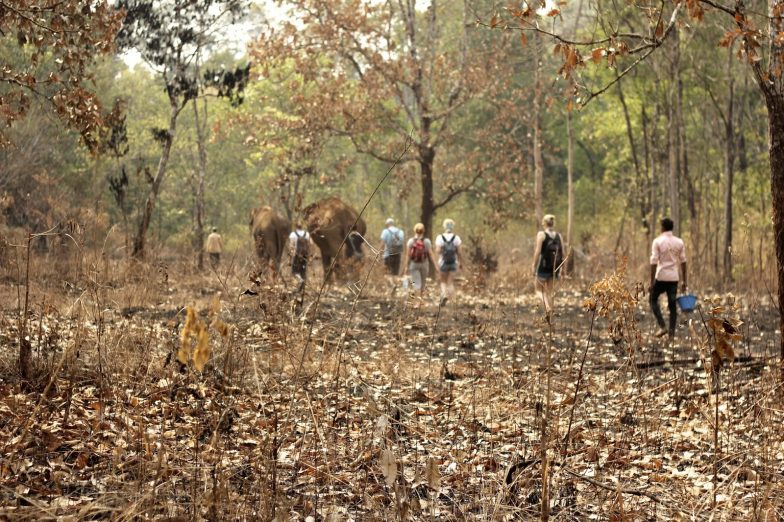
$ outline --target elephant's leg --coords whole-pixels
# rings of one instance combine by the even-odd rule
[[[324,280],[327,281],[329,280],[329,274],[330,276],[329,270],[332,263],[332,257],[328,255],[322,253],[322,261]]]

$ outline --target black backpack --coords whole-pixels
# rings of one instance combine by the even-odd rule
[[[542,245],[538,272],[545,274],[557,274],[560,270],[563,260],[563,249],[561,243],[561,235],[556,233],[555,237],[551,238],[546,232]]]
[[[457,247],[454,243],[456,235],[452,235],[451,239],[447,240],[444,235],[441,236],[443,243],[441,250],[441,255],[443,264],[447,265],[451,265],[457,263]]]

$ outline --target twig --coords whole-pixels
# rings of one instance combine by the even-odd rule
[[[664,504],[682,513],[692,516],[694,514],[687,511],[670,502],[669,503],[663,500],[658,496],[652,493],[646,491],[635,489],[619,488],[613,485],[607,484],[582,475],[567,468],[562,468],[566,473],[574,477],[606,490],[626,494],[645,497],[659,504]]]
[[[333,259],[326,273],[323,280],[313,306],[313,318],[310,322],[308,335],[304,345],[296,373],[298,375],[300,374],[304,365],[310,345],[312,340],[316,314],[320,305],[321,298],[326,287],[330,276],[333,272],[340,255],[336,255]],[[373,190],[355,219],[353,229],[359,221],[370,203],[378,191],[391,173],[407,153],[413,141],[409,138],[405,144],[404,149]],[[346,235],[337,250],[338,253],[342,250],[347,241],[349,236]]]
[[[594,324],[595,324],[596,308],[593,308],[592,313],[590,327],[578,374],[578,377],[573,398],[573,402],[570,414],[567,430],[564,439],[564,455],[568,450],[571,429],[573,424],[574,413],[576,408],[578,395],[580,390],[588,350],[590,346]]]

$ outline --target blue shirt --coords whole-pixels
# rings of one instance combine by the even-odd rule
[[[380,238],[384,243],[384,250],[383,257],[386,258],[391,255],[390,245],[392,241],[393,237],[399,238],[401,246],[404,244],[404,235],[402,231],[396,227],[393,226],[386,228],[382,231]]]

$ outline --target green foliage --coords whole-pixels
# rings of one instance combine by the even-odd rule
[[[758,260],[771,234],[765,109],[745,68],[715,60],[718,28],[699,32],[683,26],[679,42],[680,85],[671,79],[675,48],[667,47],[580,110],[573,110],[575,202],[574,246],[582,251],[613,252],[622,226],[629,239],[620,241],[619,248],[638,255],[629,262],[645,264],[646,238],[643,223],[668,212],[668,124],[676,87],[682,96],[687,165],[681,166],[679,198],[683,234],[706,265],[717,263],[723,219],[725,135],[722,121],[731,77],[734,81],[736,142],[735,214],[740,252],[735,269],[738,276],[768,265]],[[373,156],[394,156],[402,150],[401,134],[413,129],[399,97],[381,87],[371,95],[362,89],[357,72],[331,50],[313,49],[306,69],[292,55],[276,61],[257,54],[238,56],[217,43],[212,46],[198,74],[188,77],[202,85],[208,111],[205,226],[221,228],[228,250],[249,250],[248,216],[251,208],[269,203],[293,218],[304,205],[328,195],[337,195],[360,209],[391,165]],[[154,70],[142,64],[132,67],[118,57],[108,57],[93,65],[94,89],[104,109],[118,107],[116,124],[124,116],[125,143],[108,127],[99,132],[98,157],[78,147],[79,134],[52,120],[43,109],[34,107],[6,133],[18,147],[0,151],[0,196],[11,197],[4,216],[9,224],[37,231],[87,210],[103,215],[127,237],[133,234],[162,150],[154,134],[168,127],[171,110],[168,93]],[[503,49],[508,58],[493,63],[499,78],[455,107],[434,159],[434,201],[445,200],[452,191],[463,191],[435,212],[432,233],[438,233],[442,218],[453,217],[463,238],[478,237],[492,249],[495,244],[527,249],[539,224],[533,224],[531,138],[532,67],[537,57],[531,45],[520,46],[519,36],[475,28],[463,39],[460,12],[438,10],[439,37],[433,52],[456,57],[463,44],[475,50]],[[177,136],[150,230],[160,252],[187,252],[192,236],[195,179],[198,156],[193,112],[183,109],[177,124]],[[557,77],[563,55],[553,56],[554,42],[543,39],[541,60],[547,87],[543,114],[544,208],[557,216],[559,230],[567,227],[565,96]],[[382,186],[365,216],[374,243],[386,217],[394,217],[408,233],[421,218],[421,172],[416,151],[411,151]],[[590,56],[579,67],[586,85],[605,86],[617,76],[604,58],[594,66]],[[21,68],[30,57],[14,41],[0,38],[0,51],[12,67]],[[170,59],[156,53],[170,44],[150,41],[151,63],[164,66]],[[52,66],[56,54],[42,53],[37,64],[43,70]],[[123,178],[121,206],[110,187]],[[126,25],[123,42],[132,42],[135,28]],[[490,11],[492,4],[474,6],[477,16]],[[434,79],[433,88],[443,88],[449,78]],[[419,12],[417,22],[426,25],[426,12]],[[630,129],[620,98],[623,93]]]

